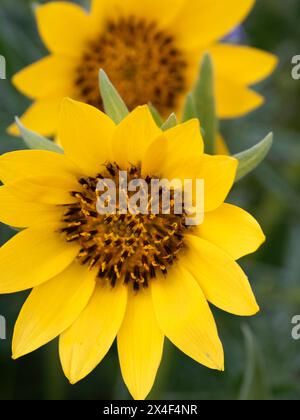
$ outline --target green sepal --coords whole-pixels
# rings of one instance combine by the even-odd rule
[[[148,106],[153,118],[155,122],[159,128],[163,125],[164,122],[159,112],[155,106],[151,103],[148,103]]]
[[[272,146],[273,142],[273,133],[269,133],[264,139],[253,147],[238,154],[234,155],[234,156],[239,162],[236,178],[236,182],[237,182],[253,171],[255,169],[262,163],[268,154]]]
[[[18,117],[16,117],[16,123],[20,131],[22,139],[23,139],[26,145],[29,149],[36,150],[44,150],[58,153],[63,154],[63,149],[55,143],[52,141],[28,129],[23,125]]]
[[[164,123],[162,124],[161,129],[164,131],[166,131],[177,126],[178,125],[178,121],[176,116],[175,113],[172,113]]]
[[[103,102],[104,109],[106,114],[117,124],[118,124],[129,114],[129,110],[118,92],[108,77],[104,70],[101,69],[99,72],[99,77],[100,91]]]
[[[193,113],[196,112],[196,116],[200,121],[205,134],[204,139],[206,153],[213,155],[216,153],[216,138],[219,130],[218,123],[218,119],[216,113],[215,93],[214,84],[214,72],[213,63],[210,54],[205,54],[200,66],[199,78],[192,93],[192,98],[187,99],[185,114]]]

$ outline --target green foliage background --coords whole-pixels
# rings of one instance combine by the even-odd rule
[[[296,0],[258,0],[255,8],[244,27],[248,44],[277,53],[280,59],[280,65],[275,75],[258,87],[267,97],[266,105],[245,118],[233,121],[222,122],[222,130],[233,152],[239,152],[254,144],[273,129],[275,136],[275,145],[267,161],[249,177],[238,184],[232,193],[231,202],[239,204],[257,217],[267,234],[268,241],[260,251],[242,261],[252,283],[261,308],[261,314],[251,319],[242,319],[214,310],[217,320],[226,355],[226,370],[224,374],[213,372],[193,362],[167,343],[162,365],[151,397],[157,399],[300,399],[300,343],[291,339],[291,318],[300,312],[300,150],[300,81],[294,81],[291,77],[291,57],[300,53],[300,2]],[[57,353],[57,341],[18,361],[12,362],[10,349],[13,326],[26,294],[9,296],[0,296],[0,314],[6,316],[8,339],[0,342],[0,399],[125,399],[129,397],[120,374],[116,349],[112,350],[101,365],[86,380],[75,386],[70,386],[62,374]],[[8,79],[0,82],[0,153],[23,148],[22,140],[10,138],[4,131],[15,115],[20,115],[27,105],[27,100],[15,91],[10,83],[10,77],[21,68],[46,54],[38,36],[32,12],[32,3],[27,0],[0,0],[0,54],[6,56]],[[0,228],[1,245],[15,233],[3,224]]]

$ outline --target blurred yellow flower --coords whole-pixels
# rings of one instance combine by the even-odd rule
[[[86,13],[80,6],[67,2],[54,2],[36,7],[36,16],[40,35],[50,52],[49,56],[26,68],[13,77],[13,83],[20,91],[34,101],[33,105],[23,114],[22,121],[25,126],[42,134],[51,136],[56,134],[61,100],[65,95],[103,109],[98,86],[98,72],[100,68],[104,69],[123,98],[130,110],[141,104],[150,102],[166,117],[172,112],[181,110],[185,94],[189,92],[197,76],[199,64],[204,53],[208,51],[212,55],[215,65],[216,96],[218,116],[223,119],[241,116],[263,104],[263,97],[248,87],[266,77],[273,71],[277,59],[271,54],[248,47],[222,44],[218,42],[246,17],[255,1],[247,0],[92,0],[91,13]],[[14,124],[9,130],[11,134],[18,134],[18,129]]]
[[[204,154],[198,120],[193,120],[164,132],[157,127],[147,106],[138,107],[118,125],[96,108],[66,98],[63,102],[59,126],[59,138],[65,151],[64,155],[46,151],[20,151],[8,153],[0,157],[0,178],[4,184],[0,189],[0,220],[4,223],[23,229],[0,249],[0,293],[5,294],[33,288],[19,315],[13,336],[13,358],[19,358],[60,336],[59,349],[63,370],[71,383],[75,383],[88,375],[102,360],[117,336],[120,362],[124,380],[134,399],[144,399],[151,390],[161,360],[165,335],[187,355],[209,368],[224,370],[223,350],[208,302],[232,314],[247,316],[255,314],[259,309],[246,276],[236,262],[239,258],[256,250],[265,239],[260,226],[249,214],[239,208],[224,202],[235,180],[237,161],[229,156],[211,156]],[[132,176],[186,179],[200,178],[205,181],[205,220],[201,226],[185,227],[181,215],[101,215],[96,212],[96,182],[104,177],[114,179],[120,168],[128,171]],[[157,147],[161,152],[157,158]]]

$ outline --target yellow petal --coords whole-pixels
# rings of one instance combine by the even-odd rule
[[[138,107],[117,126],[113,139],[113,153],[115,161],[121,166],[119,167],[126,169],[129,164],[138,164],[142,162],[148,148],[155,139],[161,134],[161,130],[157,126],[153,119],[148,107],[147,105]]]
[[[279,60],[273,54],[254,48],[243,46],[224,44],[217,44],[209,49],[209,53],[211,54],[216,67],[216,71],[219,76],[233,81],[238,84],[244,85],[242,84],[250,85],[261,81],[271,74],[274,70]]]
[[[192,235],[186,235],[186,240],[189,248],[186,257],[186,262],[182,261],[185,265],[198,281],[204,294],[210,303],[230,313],[241,316],[250,316],[255,314],[260,311],[246,276],[237,263],[222,250],[209,242]]]
[[[233,185],[236,175],[238,164],[237,160],[233,158],[225,156],[212,156],[204,155],[202,162],[202,164],[197,173],[197,178],[204,180],[205,184],[204,186],[205,190],[205,210],[208,211],[212,210],[220,206],[224,201]]]
[[[217,112],[219,117],[224,119],[231,118],[236,118],[241,117],[245,115],[249,112],[261,106],[264,102],[264,98],[259,94],[250,89],[244,85],[238,84],[233,79],[217,77],[216,80],[216,90],[217,108]]]
[[[150,289],[142,289],[137,293],[130,291],[127,308],[124,321],[118,335],[118,349],[122,375],[128,389],[135,400],[144,400],[152,389],[155,379],[162,357],[164,338],[163,334],[159,327],[155,316],[151,293]]]
[[[73,180],[68,178],[49,176],[50,177],[43,176],[38,177],[29,177],[12,183],[6,184],[7,191],[12,194],[20,200],[20,204],[27,201],[35,203],[56,204],[69,204],[77,201],[77,198],[71,196],[71,192],[78,190],[79,182],[75,179]]]
[[[142,177],[146,178],[148,176],[154,176],[163,178],[164,170],[163,170],[167,162],[168,158],[168,142],[166,136],[163,134],[153,141],[147,149],[143,158],[142,163]]]
[[[221,248],[231,256],[235,260],[254,252],[260,247],[265,240],[265,236],[257,221],[248,213],[240,208],[229,204],[222,204],[219,208],[212,212],[205,214],[204,222],[196,228],[195,234],[200,237],[216,245]]]
[[[56,277],[41,285],[33,289],[25,303],[20,313],[15,326],[12,346],[14,359],[21,357],[35,350],[51,341],[68,328],[79,316],[87,304],[93,292],[95,285],[95,273],[91,272],[88,268],[77,263],[73,263],[64,271]]]
[[[149,157],[145,158],[144,174],[151,166],[150,156],[154,157],[155,153],[155,149],[159,150],[160,155],[157,159],[157,162],[152,165],[159,170],[160,176],[170,181],[174,179],[187,180],[200,180],[204,181],[204,211],[211,211],[219,207],[224,201],[233,185],[236,175],[238,165],[238,161],[234,158],[227,156],[213,156],[202,154],[200,158],[195,152],[189,151],[180,155],[170,155],[164,145],[164,136],[155,141],[150,149]],[[162,158],[163,155],[167,155],[165,159]],[[169,166],[169,159],[172,164]],[[185,159],[187,155],[190,159]]]
[[[31,65],[22,70],[14,76],[12,80],[15,87],[25,95],[33,99],[52,98],[58,98],[68,96],[72,96],[73,90],[74,66],[75,68],[74,61],[70,59],[57,56],[51,55]]]
[[[106,354],[111,346],[115,338],[123,320],[126,307],[127,297],[127,288],[122,285],[112,288],[109,284],[99,281],[96,287],[93,295],[89,303],[76,321],[60,336],[60,357],[64,372],[66,376],[72,384],[76,383],[85,377],[99,364]]]
[[[73,57],[81,56],[85,44],[91,35],[91,28],[89,15],[79,6],[69,2],[59,2],[55,1],[41,6],[36,7],[36,14],[37,22],[40,34],[45,44],[49,50],[57,54]]]
[[[61,99],[59,98],[54,99],[50,98],[40,99],[33,103],[20,118],[23,125],[27,128],[42,135],[46,136],[50,136],[54,135],[57,130],[58,122],[59,110],[60,112]],[[8,129],[8,133],[14,136],[20,136],[20,132],[16,124],[12,124]]]
[[[169,180],[176,176],[178,169],[178,165],[185,167],[189,165],[191,159],[200,158],[202,157],[204,150],[204,143],[201,134],[199,120],[193,119],[183,124],[181,124],[163,133],[160,138],[153,142],[147,150],[143,163],[143,172],[145,175],[154,174],[161,174],[168,177]]]
[[[65,211],[63,207],[47,205],[39,203],[35,203],[26,201],[21,202],[19,198],[12,194],[7,186],[2,186],[0,189],[0,221],[8,225],[20,228],[28,227],[36,224],[56,222],[61,220],[62,216]]]
[[[81,176],[80,171],[63,155],[48,151],[28,150],[18,151],[6,153],[0,157],[0,178],[3,183],[9,183],[19,181],[25,178],[32,177],[43,177],[41,176],[53,177],[60,176],[68,180],[68,182],[72,182],[76,179]]]
[[[248,15],[256,0],[196,0],[186,0],[182,9],[175,20],[172,24],[174,31],[177,35],[179,44],[185,49],[208,45],[217,40],[222,38],[242,22],[244,18]]]
[[[165,335],[183,352],[198,362],[212,369],[220,370],[224,370],[224,357],[222,345],[220,341],[214,319],[206,300],[198,284],[191,274],[183,267],[178,265],[172,269],[167,277],[163,278],[159,278],[151,283],[155,311],[160,326]]]
[[[144,1],[136,0],[92,0],[92,14],[95,20],[100,23],[108,19],[115,19],[119,17],[127,17],[134,16],[143,20],[155,21],[161,27],[162,27],[171,22],[174,17],[179,10],[181,5],[184,3],[184,0],[165,0],[161,1],[157,0],[142,0]]]
[[[0,269],[1,273],[0,284],[0,294],[12,293],[32,288],[48,280],[62,272],[75,258],[79,251],[79,245],[72,243],[66,243],[58,232],[58,224],[49,224],[46,226],[34,226],[20,232],[0,248]]]
[[[115,125],[110,118],[103,113],[92,106],[69,99],[65,99],[62,105],[62,109],[60,117],[59,132],[59,139],[63,147],[67,157],[71,160],[89,176],[95,175],[99,173],[107,161],[111,159],[111,139],[115,129]]]

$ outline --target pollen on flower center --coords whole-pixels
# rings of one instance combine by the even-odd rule
[[[75,81],[76,89],[81,100],[98,108],[102,109],[102,103],[99,92],[98,75],[100,67],[105,70],[123,98],[130,110],[143,103],[152,103],[164,115],[173,111],[176,107],[179,94],[186,90],[186,83],[185,70],[187,66],[183,53],[176,46],[175,39],[167,33],[159,29],[155,22],[148,22],[142,19],[138,19],[132,16],[126,19],[122,18],[117,21],[108,22],[104,31],[94,40],[88,44],[82,58],[82,62],[78,67]]]
[[[184,215],[176,215],[171,200],[171,213],[154,215],[132,214],[108,214],[102,215],[97,212],[97,183],[105,178],[110,178],[118,185],[119,167],[115,164],[107,164],[103,172],[95,177],[80,179],[78,191],[71,192],[72,197],[76,198],[76,202],[68,205],[64,217],[64,224],[62,231],[67,242],[79,242],[81,248],[78,258],[81,263],[98,270],[98,279],[108,279],[114,287],[118,281],[132,285],[136,291],[141,287],[147,287],[151,279],[155,278],[158,272],[166,274],[168,269],[175,261],[179,252],[184,248],[184,234],[187,229],[185,222]],[[140,169],[132,166],[129,172],[129,180],[142,178]],[[151,184],[151,177],[146,177],[146,183]],[[149,203],[151,198],[149,194]]]

